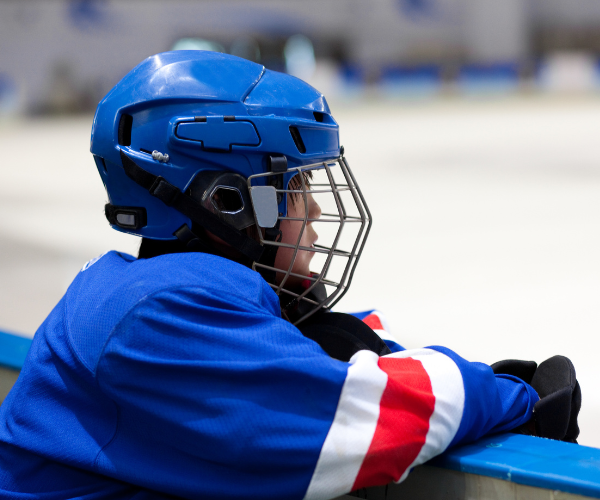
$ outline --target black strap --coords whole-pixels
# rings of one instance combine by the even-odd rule
[[[274,267],[276,255],[279,247],[275,245],[267,245],[264,249],[263,253],[258,263],[271,267]],[[265,229],[264,239],[267,241],[272,241],[281,242],[282,234],[280,228],[280,220],[278,219],[275,227]],[[256,269],[268,283],[275,284],[276,282],[276,271],[259,267]]]
[[[267,158],[268,169],[272,172],[278,172],[279,174],[271,176],[269,183],[278,190],[283,190],[283,173],[287,171],[288,167],[287,158],[285,155],[274,155]],[[275,261],[279,246],[274,245],[267,245],[259,262],[265,266],[274,267]],[[282,234],[280,227],[281,220],[278,218],[276,224],[273,228],[266,228],[264,231],[264,238],[266,241],[281,242]],[[259,267],[257,270],[268,283],[276,284],[276,271]],[[281,203],[283,195],[280,191],[277,195],[277,204]]]
[[[200,236],[195,234],[188,226],[187,224],[183,224],[182,226],[173,233],[185,246],[188,251],[201,251],[205,253],[214,253],[214,251],[204,242]]]
[[[287,157],[284,155],[274,155],[268,157],[268,166],[270,171],[276,173],[284,173],[288,170],[288,166]]]
[[[263,253],[263,247],[257,242],[241,232],[223,222],[218,217],[188,195],[184,193],[178,188],[167,181],[161,176],[154,175],[139,166],[121,150],[121,159],[126,175],[136,183],[150,192],[154,196],[170,207],[174,208],[210,232],[219,237],[253,261],[258,261]]]

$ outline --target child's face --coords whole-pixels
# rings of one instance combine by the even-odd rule
[[[282,220],[280,227],[282,234],[282,243],[296,245],[299,235],[302,230],[303,220]],[[298,250],[291,272],[305,276],[310,276],[310,262],[314,255],[314,252],[303,250]],[[294,255],[294,249],[290,248],[280,247],[277,252],[274,268],[287,270]],[[301,197],[293,201],[288,193],[288,217],[301,218],[305,217],[306,210],[304,202]],[[308,221],[306,226],[302,234],[300,242],[300,247],[313,247],[319,237],[313,227],[312,222]],[[310,193],[307,193],[307,199],[308,219],[318,219],[321,215],[321,208]],[[286,288],[300,285],[305,279],[291,276],[286,281]],[[284,277],[278,275],[280,281]]]

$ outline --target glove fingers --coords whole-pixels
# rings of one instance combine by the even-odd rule
[[[547,438],[572,442],[576,443],[579,432],[577,419],[581,404],[581,391],[576,378],[576,373],[572,362],[564,356],[553,356],[539,365],[532,361],[510,360],[505,360],[495,363],[491,366],[495,374],[505,374],[515,376],[528,383],[535,389],[541,399],[534,406],[534,422],[530,422],[514,430],[513,432],[536,435]]]
[[[508,359],[510,360],[503,360],[490,365],[495,374],[505,374],[515,376],[528,383],[530,383],[537,367],[537,363],[533,361],[527,361]]]
[[[536,422],[537,433],[541,437],[558,440],[564,440],[570,423],[571,410],[572,392],[571,387],[564,387],[564,388],[540,399],[534,406],[534,414]]]
[[[566,357],[557,355],[552,357],[541,363],[533,375],[530,385],[535,389],[541,399],[565,388],[569,388],[569,393],[573,392],[577,383],[575,370],[571,361]]]
[[[571,410],[568,428],[565,436],[564,441],[572,442],[573,443],[577,443],[577,438],[580,432],[577,420],[578,416],[581,406],[581,390],[578,382],[576,382],[576,385],[572,395]]]

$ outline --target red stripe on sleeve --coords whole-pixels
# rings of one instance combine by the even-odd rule
[[[410,358],[389,358],[381,357],[378,362],[379,367],[388,375],[388,381],[380,403],[380,413],[373,439],[353,486],[353,490],[374,485],[382,485],[394,481],[398,481],[407,468],[413,463],[425,442],[429,426],[429,421],[435,406],[435,400],[430,379],[421,362]]]
[[[384,330],[384,327],[383,327],[379,317],[375,314],[370,314],[364,318],[363,321],[366,324],[373,330]]]

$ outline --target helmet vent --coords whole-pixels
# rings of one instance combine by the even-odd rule
[[[132,116],[127,114],[122,114],[119,122],[118,133],[118,141],[119,145],[124,146],[131,146],[131,136],[132,124],[133,120]]]
[[[211,196],[212,202],[216,209],[225,214],[235,214],[240,212],[245,208],[241,194],[237,188],[222,186],[217,186]]]
[[[307,153],[306,152],[306,148],[303,141],[299,131],[297,127],[293,126],[290,126],[289,128],[291,135],[298,150],[301,154]]]
[[[313,112],[314,117],[317,122],[323,122],[324,120],[324,113],[319,112],[315,111],[316,112]]]
[[[101,169],[106,173],[108,172],[104,158],[100,157],[101,156],[94,155],[94,159],[99,170]]]

